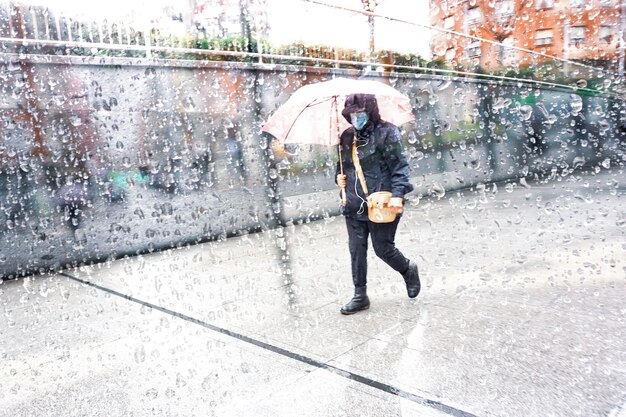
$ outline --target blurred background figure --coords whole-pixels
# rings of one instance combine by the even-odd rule
[[[75,230],[80,226],[82,216],[85,208],[91,205],[92,200],[91,185],[91,177],[83,160],[74,158],[71,154],[66,154],[62,160],[63,166],[62,168],[63,172],[62,176],[58,178],[60,185],[55,192],[55,201],[59,212],[63,215],[63,219],[69,227]]]
[[[86,207],[91,206],[94,195],[93,189],[96,182],[93,172],[105,175],[106,170],[101,155],[97,155],[96,148],[98,137],[92,118],[93,112],[88,99],[88,90],[85,82],[77,76],[65,75],[59,78],[65,82],[62,97],[62,103],[56,114],[52,114],[51,122],[49,126],[47,143],[50,150],[50,156],[46,161],[45,177],[48,188],[52,193],[57,211],[63,215],[63,221],[71,228],[75,230],[80,226]]]

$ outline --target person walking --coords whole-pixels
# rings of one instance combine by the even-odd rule
[[[370,237],[376,255],[404,277],[408,297],[415,298],[419,293],[421,287],[417,265],[402,254],[395,246],[395,236],[403,208],[405,194],[411,192],[413,188],[409,181],[410,170],[407,159],[403,153],[402,140],[398,127],[381,119],[376,98],[369,94],[354,94],[346,97],[342,115],[352,126],[345,130],[340,136],[341,159],[337,164],[336,182],[345,192],[345,200],[342,210],[347,226],[354,295],[352,299],[341,308],[340,312],[346,316],[369,308],[370,302],[367,293],[367,259],[368,241]],[[389,223],[376,223],[368,220],[367,192],[372,193],[382,191],[392,192],[387,206],[397,214],[395,220]],[[364,181],[366,190],[362,185]]]

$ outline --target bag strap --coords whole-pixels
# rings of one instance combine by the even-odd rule
[[[353,163],[363,190],[367,197],[369,194],[367,186],[358,155],[356,141],[357,143],[357,133],[355,129],[354,133],[354,137],[352,149],[352,155]]]

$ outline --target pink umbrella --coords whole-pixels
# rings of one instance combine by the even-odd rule
[[[262,131],[269,133],[282,143],[307,144],[330,146],[339,145],[341,132],[350,126],[341,114],[346,96],[353,94],[370,94],[375,95],[382,120],[389,122],[398,126],[414,120],[409,98],[390,86],[378,81],[337,78],[332,80],[306,85],[297,90],[283,105],[279,107],[263,126]],[[343,174],[343,166],[339,167]],[[345,205],[345,189],[343,201]],[[338,147],[340,154],[342,148]]]
[[[283,143],[308,144],[330,146],[339,145],[339,136],[342,131],[349,127],[348,123],[341,115],[346,96],[353,94],[372,94],[376,96],[381,117],[385,121],[398,125],[414,120],[409,98],[390,86],[378,81],[337,78],[332,80],[306,85],[297,90],[283,105],[278,108],[263,126],[261,130],[270,134]]]

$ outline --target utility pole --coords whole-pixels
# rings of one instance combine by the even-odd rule
[[[570,31],[570,22],[568,18],[564,24],[563,29],[563,54],[564,62],[563,71],[565,76],[567,76],[569,72],[569,65]]]
[[[370,33],[369,46],[369,56],[370,62],[375,62],[375,23],[374,16],[370,13],[373,13],[378,5],[379,5],[385,0],[361,0],[364,10],[369,13],[368,17],[368,21]]]
[[[619,67],[619,75],[621,79],[624,79],[624,48],[626,45],[624,45],[624,29],[626,29],[626,14],[624,9],[626,5],[623,0],[620,0],[619,5]]]

